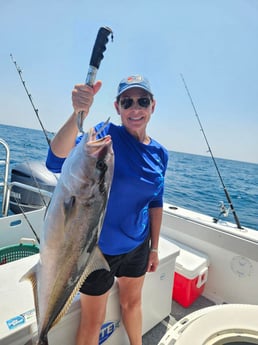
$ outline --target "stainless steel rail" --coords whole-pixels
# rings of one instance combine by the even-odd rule
[[[3,166],[4,168],[3,174],[0,178],[0,193],[2,193],[2,208],[1,212],[4,217],[8,215],[9,208],[10,204],[10,199],[11,193],[13,186],[16,186],[30,191],[35,192],[43,196],[45,196],[51,198],[52,194],[53,193],[36,187],[35,187],[18,182],[12,182],[8,183],[9,172],[10,168],[10,150],[8,145],[4,140],[0,138],[0,144],[4,149],[4,156],[2,160],[0,157],[0,166]],[[22,207],[24,205],[21,205],[21,209]]]
[[[8,180],[10,165],[10,150],[8,145],[4,140],[0,138],[0,144],[4,149],[5,152],[4,157],[3,159],[0,159],[0,166],[3,166],[4,168],[3,178],[4,179],[0,180],[0,187],[2,191],[2,214],[4,215],[6,208],[8,211],[9,205],[9,201],[7,200],[8,190]],[[2,176],[0,177],[1,179],[2,177]]]
[[[39,188],[28,185],[19,182],[15,182],[15,181],[8,184],[8,186],[6,196],[6,201],[5,208],[3,211],[3,216],[7,216],[9,208],[11,191],[14,185],[15,186],[34,192],[35,192],[43,196],[45,196],[51,198],[52,196],[52,192],[47,191]],[[20,205],[22,210],[22,206],[24,205]]]

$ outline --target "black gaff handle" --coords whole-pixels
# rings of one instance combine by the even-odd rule
[[[96,76],[97,71],[104,56],[103,54],[106,49],[106,45],[108,42],[108,37],[111,33],[111,38],[113,41],[113,33],[111,29],[107,27],[101,27],[98,32],[93,49],[90,61],[90,63],[86,80],[86,84],[92,86],[94,83]]]
[[[93,49],[91,57],[85,84],[90,85],[88,86],[93,86],[100,63],[104,56],[103,54],[106,49],[106,45],[108,41],[108,37],[111,33],[111,39],[113,42],[113,33],[111,29],[107,27],[101,27],[98,32]],[[78,113],[77,122],[77,126],[80,132],[84,134],[83,127],[83,113],[82,111]]]

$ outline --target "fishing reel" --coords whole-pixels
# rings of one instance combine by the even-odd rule
[[[222,214],[224,217],[227,217],[229,213],[229,208],[230,210],[229,206],[228,208],[225,206],[223,201],[220,201],[219,205],[220,211],[219,218]]]
[[[219,220],[221,216],[226,217],[228,217],[229,213],[229,209],[230,209],[229,207],[227,208],[222,200],[221,202],[220,200],[219,205],[220,212],[217,218],[213,218],[214,223],[217,223]]]

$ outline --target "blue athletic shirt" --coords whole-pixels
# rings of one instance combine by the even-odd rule
[[[132,250],[142,243],[146,239],[149,234],[149,221],[148,208],[163,207],[164,178],[168,160],[168,154],[166,149],[156,141],[152,139],[148,145],[142,143],[129,133],[124,126],[119,126],[109,123],[98,136],[99,138],[109,134],[112,138],[115,161],[114,174],[105,217],[99,240],[99,246],[104,254],[113,255],[118,255],[126,253]],[[65,159],[56,157],[50,149],[49,150],[46,165],[48,169],[54,172],[60,172],[63,163]],[[103,123],[99,123],[95,128],[96,132],[102,127]],[[80,141],[81,137],[77,137],[76,144]]]

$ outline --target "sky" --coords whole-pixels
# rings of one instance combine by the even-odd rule
[[[194,111],[190,102],[180,75],[184,77],[212,152],[215,157],[258,163],[258,0],[129,0],[100,0],[96,1],[76,0],[12,0],[0,1],[0,123],[22,127],[39,129],[41,128],[10,56],[11,53],[22,71],[22,76],[31,95],[45,129],[55,133],[72,113],[71,92],[75,84],[85,82],[92,50],[99,27],[109,26],[114,31],[114,41],[107,44],[103,59],[97,74],[97,79],[102,80],[102,88],[96,96],[89,115],[84,122],[84,130],[111,116],[111,122],[119,124],[120,120],[113,106],[118,84],[122,78],[135,74],[142,74],[149,79],[157,103],[155,111],[148,126],[148,134],[165,146],[169,150],[204,155],[209,155],[208,149]]]

